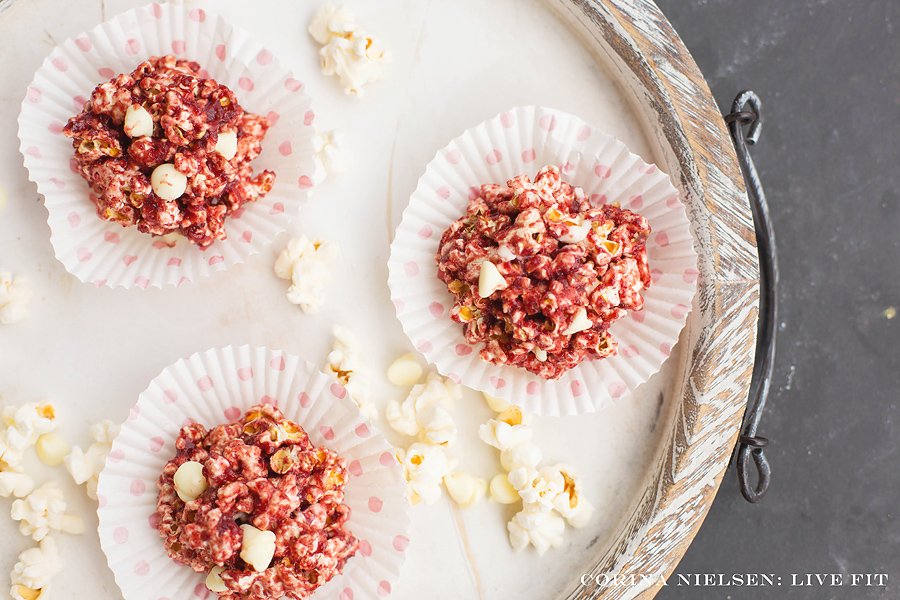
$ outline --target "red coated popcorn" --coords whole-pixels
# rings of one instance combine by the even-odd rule
[[[355,554],[359,544],[346,526],[351,511],[343,502],[343,488],[348,478],[345,460],[326,448],[313,446],[304,430],[271,405],[256,405],[241,418],[208,430],[199,423],[183,427],[176,441],[177,455],[166,464],[158,482],[158,530],[169,556],[201,573],[210,573],[206,585],[226,600],[259,600],[280,598],[307,599],[316,589],[341,572],[346,561]],[[196,472],[186,477],[182,474],[197,466]]]
[[[519,366],[545,379],[556,379],[585,359],[598,359],[617,354],[616,343],[607,330],[612,322],[643,306],[641,291],[651,285],[645,242],[651,230],[645,217],[613,205],[592,206],[581,189],[562,181],[557,167],[548,165],[538,172],[533,182],[523,174],[508,181],[506,186],[495,184],[482,185],[480,195],[469,203],[466,214],[443,233],[437,255],[438,275],[456,299],[450,314],[453,320],[463,324],[467,343],[484,344],[479,356],[490,363]]]
[[[96,87],[81,114],[69,120],[63,131],[74,142],[76,166],[95,194],[90,195],[101,219],[139,228],[142,232],[157,235],[179,232],[203,249],[225,236],[224,217],[270,191],[276,175],[268,170],[254,176],[250,162],[260,154],[262,141],[270,124],[268,118],[244,112],[230,89],[202,76],[199,64],[170,56],[150,58],[129,74],[122,74]]]

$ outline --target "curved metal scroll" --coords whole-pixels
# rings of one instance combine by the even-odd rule
[[[724,117],[729,129],[747,187],[755,227],[760,266],[760,300],[757,343],[748,401],[735,457],[741,493],[748,502],[756,503],[766,494],[770,479],[770,467],[763,452],[769,441],[756,433],[769,390],[774,364],[777,318],[777,292],[778,276],[775,240],[764,192],[752,159],[747,148],[747,144],[753,145],[758,141],[762,124],[760,99],[753,91],[742,91],[734,100],[731,113]],[[759,474],[755,487],[750,484],[750,461],[751,457]],[[750,127],[744,137],[744,126]]]

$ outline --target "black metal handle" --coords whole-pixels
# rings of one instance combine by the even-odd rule
[[[734,100],[731,113],[724,117],[729,129],[747,188],[754,224],[760,264],[760,298],[757,342],[747,408],[744,415],[741,432],[733,460],[737,462],[737,472],[741,493],[748,502],[755,503],[762,499],[768,489],[771,472],[764,452],[769,440],[756,434],[769,390],[774,364],[777,318],[777,295],[778,273],[774,235],[764,191],[746,144],[755,145],[760,136],[762,123],[760,98],[752,91],[742,91]],[[751,486],[750,461],[751,457],[758,472],[757,485]],[[749,127],[745,136],[743,127]]]

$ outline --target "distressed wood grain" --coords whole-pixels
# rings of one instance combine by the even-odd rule
[[[644,118],[664,164],[659,166],[670,173],[687,207],[700,259],[698,293],[687,326],[687,345],[673,390],[678,394],[676,411],[645,490],[616,537],[594,557],[588,579],[617,576],[630,584],[603,586],[579,583],[561,595],[570,600],[652,598],[674,569],[701,524],[720,485],[737,438],[746,402],[754,355],[759,294],[759,272],[752,219],[741,173],[724,123],[704,79],[686,48],[655,4],[646,0],[547,0],[622,84],[622,91]]]

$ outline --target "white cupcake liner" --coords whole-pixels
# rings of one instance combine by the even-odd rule
[[[251,406],[268,401],[305,429],[312,443],[328,447],[346,459],[351,477],[345,488],[345,502],[352,510],[347,527],[361,542],[356,555],[347,561],[343,572],[314,593],[316,599],[382,598],[396,582],[409,540],[409,504],[405,497],[406,483],[401,465],[395,459],[392,447],[363,415],[342,386],[301,359],[268,349],[245,346],[209,350],[181,360],[165,369],[139,398],[114,443],[98,485],[100,542],[125,600],[193,600],[211,596],[204,584],[205,576],[169,558],[156,529],[157,481],[164,466],[176,453],[175,442],[181,427],[195,420],[209,427],[239,418]]]
[[[144,288],[181,284],[240,263],[272,242],[298,214],[315,181],[314,114],[302,83],[280,64],[270,51],[249,37],[248,33],[203,10],[168,4],[152,4],[122,14],[56,47],[47,57],[28,89],[19,118],[20,149],[31,178],[44,196],[55,254],[68,271],[83,281],[100,285]],[[255,174],[267,169],[276,172],[276,183],[266,196],[247,204],[225,220],[226,240],[218,240],[205,251],[181,238],[170,248],[162,239],[98,218],[87,183],[75,170],[73,143],[61,132],[68,119],[80,113],[95,86],[121,73],[130,73],[148,57],[168,54],[197,61],[209,76],[233,90],[244,111],[267,116],[274,122],[263,141],[263,153],[252,163]]]
[[[575,116],[542,107],[518,107],[466,131],[438,153],[428,165],[402,217],[390,250],[389,283],[393,300],[404,331],[417,349],[444,375],[473,388],[507,400],[541,415],[581,414],[600,410],[613,400],[625,396],[659,370],[683,328],[697,285],[697,258],[685,209],[667,175],[628,151],[622,143]],[[462,325],[451,320],[448,313],[455,300],[438,278],[434,259],[442,234],[451,223],[464,215],[469,200],[479,193],[482,183],[503,183],[521,173],[533,178],[544,165],[559,165],[564,181],[582,188],[594,203],[617,203],[646,217],[653,230],[646,244],[653,283],[644,293],[644,310],[630,314],[609,327],[618,344],[619,355],[601,360],[585,361],[556,380],[545,380],[520,368],[492,365],[477,357],[481,348],[466,344]]]

